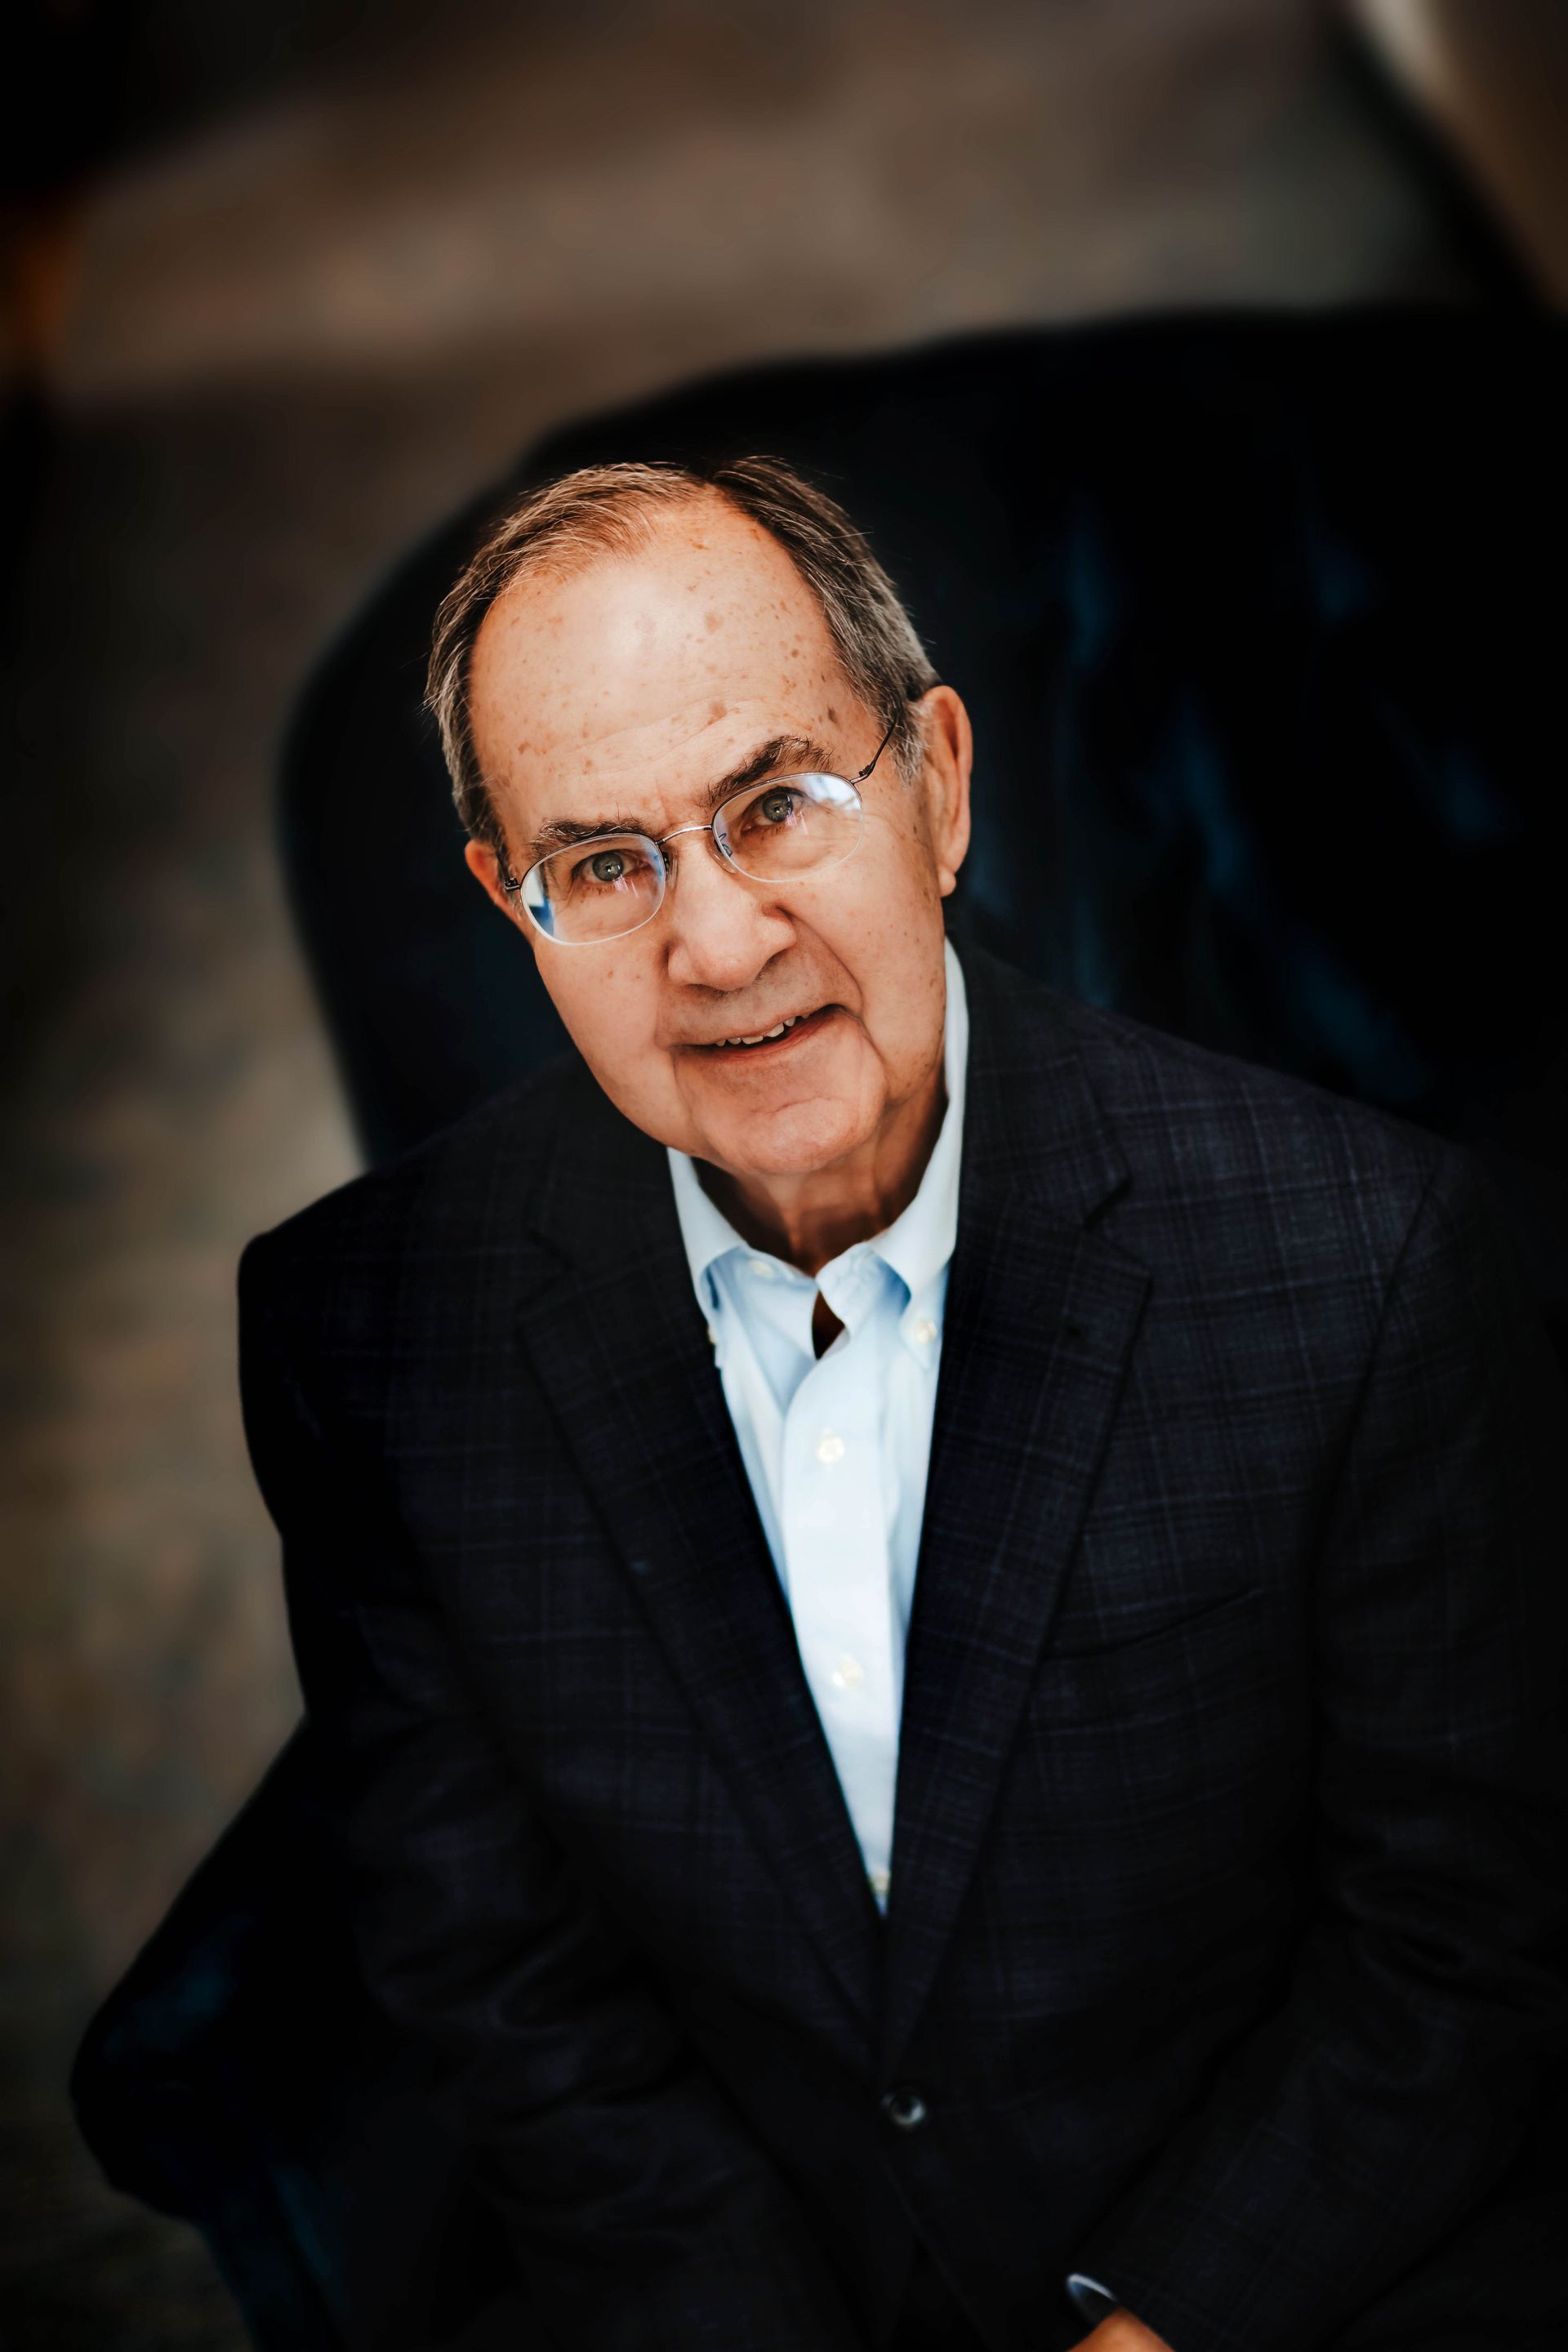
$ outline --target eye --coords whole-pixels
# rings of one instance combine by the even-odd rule
[[[658,887],[659,875],[658,854],[651,845],[628,836],[588,840],[577,854],[560,853],[548,895],[557,898],[571,898],[580,902],[599,898],[645,892]]]
[[[799,795],[787,786],[768,787],[752,804],[747,814],[767,826],[777,826],[788,824],[795,813],[799,803]]]

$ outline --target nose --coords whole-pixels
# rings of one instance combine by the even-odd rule
[[[694,834],[679,845],[679,866],[672,877],[665,911],[668,925],[667,963],[668,977],[678,984],[731,992],[747,986],[793,938],[793,926],[784,911],[770,900],[765,889],[729,869],[710,836]]]

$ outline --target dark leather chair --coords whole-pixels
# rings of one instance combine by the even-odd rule
[[[1568,1109],[1563,1096],[1560,873],[1546,851],[1563,780],[1559,732],[1564,330],[1528,316],[1414,312],[1312,318],[1212,318],[999,335],[870,359],[781,365],[717,379],[559,433],[526,456],[507,488],[593,458],[774,452],[813,468],[865,523],[976,724],[975,839],[953,919],[969,935],[1074,993],[1378,1103],[1468,1142],[1492,1168],[1558,1347],[1568,1355]],[[489,2341],[477,2314],[498,2271],[484,2212],[424,2105],[422,2062],[368,2011],[313,1810],[308,1730],[298,1737],[89,2030],[72,2083],[82,2127],[113,2182],[203,2229],[264,2347]],[[296,914],[366,1154],[376,1160],[412,1145],[563,1043],[529,954],[468,877],[437,745],[418,706],[430,617],[494,491],[417,549],[377,593],[308,686],[286,747],[280,835]]]

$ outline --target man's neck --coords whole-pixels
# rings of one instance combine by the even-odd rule
[[[703,1161],[697,1164],[702,1187],[743,1239],[812,1275],[847,1249],[887,1229],[914,1199],[942,1127],[947,1102],[943,1069],[940,1060],[921,1093],[897,1108],[887,1125],[854,1157],[798,1177],[742,1177]]]

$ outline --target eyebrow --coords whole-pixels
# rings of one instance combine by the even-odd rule
[[[711,783],[696,804],[703,814],[710,814],[730,795],[774,773],[809,772],[831,770],[832,755],[812,738],[795,734],[774,736],[750,753],[742,762]],[[536,860],[552,850],[600,837],[605,834],[636,833],[658,839],[657,826],[646,817],[620,813],[584,820],[554,819],[530,836],[530,856]]]

